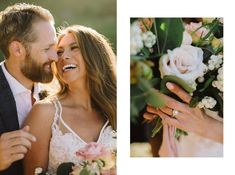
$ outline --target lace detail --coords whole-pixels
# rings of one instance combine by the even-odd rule
[[[62,107],[58,99],[56,98],[53,102],[54,105],[56,110],[52,126],[52,136],[50,142],[49,155],[49,159],[48,172],[52,174],[56,174],[56,170],[61,163],[66,162],[72,162],[76,164],[77,164],[81,161],[76,157],[75,152],[82,148],[86,146],[87,143],[82,139],[66,124],[61,116],[62,112]],[[116,141],[115,132],[113,131],[111,126],[107,126],[109,122],[107,121],[101,130],[97,142],[103,145],[108,149],[112,150],[116,150]],[[68,133],[64,133],[60,130],[59,123],[63,125],[69,131]]]

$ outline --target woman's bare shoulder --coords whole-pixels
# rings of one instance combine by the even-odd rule
[[[42,123],[46,122],[45,124],[49,122],[50,123],[52,123],[54,116],[55,112],[55,108],[53,102],[49,100],[41,100],[43,101],[39,101],[33,105],[33,106],[25,121],[26,125],[28,123],[37,122]]]

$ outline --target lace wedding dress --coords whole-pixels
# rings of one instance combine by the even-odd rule
[[[62,113],[62,107],[58,99],[56,98],[52,100],[56,109],[54,120],[52,126],[52,136],[50,141],[49,156],[48,172],[52,174],[56,174],[56,170],[61,163],[66,162],[72,162],[78,165],[79,161],[79,160],[75,153],[80,149],[86,146],[87,143],[66,124],[63,119],[61,115]],[[116,149],[116,138],[115,133],[109,125],[108,126],[109,122],[108,120],[103,126],[101,130],[98,138],[97,143],[104,145],[107,149],[113,150]]]
[[[214,141],[200,136],[194,133],[188,132],[188,135],[186,136],[181,136],[179,141],[176,141],[176,143],[178,151],[178,156],[181,157],[222,157],[223,155],[223,144],[219,143]],[[205,111],[208,115],[217,120],[221,122],[222,122],[222,120],[217,114],[217,113],[210,111]],[[210,129],[209,127],[208,130]]]

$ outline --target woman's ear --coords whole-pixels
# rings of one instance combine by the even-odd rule
[[[26,52],[26,50],[24,46],[21,42],[16,41],[12,41],[9,45],[9,51],[10,55],[17,57],[20,57],[25,56]]]

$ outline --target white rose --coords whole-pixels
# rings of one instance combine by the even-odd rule
[[[201,48],[196,47],[189,45],[181,45],[181,47],[177,48],[176,48],[172,51],[168,50],[168,54],[163,55],[160,60],[159,63],[159,67],[162,79],[164,75],[174,75],[182,79],[190,86],[195,89],[196,85],[195,80],[199,77],[203,77],[207,68],[207,67],[203,62],[203,52]]]

